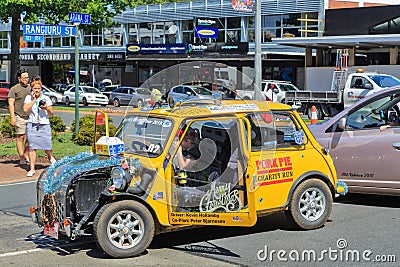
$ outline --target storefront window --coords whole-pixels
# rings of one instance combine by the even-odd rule
[[[102,30],[100,29],[94,29],[96,30],[88,31],[82,31],[83,33],[83,46],[102,46]]]
[[[8,48],[8,32],[0,32],[0,48]]]
[[[115,26],[117,27],[112,27],[105,29],[104,30],[104,45],[107,46],[121,46],[122,44],[122,38],[123,28],[120,26]]]
[[[140,43],[143,44],[151,44],[151,28],[152,23],[148,22],[150,23],[140,23],[139,26],[140,27],[139,30]]]
[[[128,43],[138,43],[138,24],[128,24]]]

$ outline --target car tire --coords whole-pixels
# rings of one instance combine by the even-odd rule
[[[333,202],[332,195],[330,190],[326,183],[318,179],[310,179],[303,182],[297,186],[292,195],[290,200],[288,209],[286,212],[286,217],[298,227],[305,230],[316,229],[322,227],[328,219],[331,213]]]
[[[119,107],[120,106],[120,102],[118,98],[116,98],[113,100],[113,104],[115,107]]]
[[[144,252],[149,246],[153,239],[155,231],[155,224],[151,213],[144,205],[136,201],[130,200],[122,200],[124,201],[113,202],[102,207],[97,214],[94,221],[93,228],[94,237],[97,244],[106,254],[116,258],[123,258],[137,256]]]
[[[70,105],[70,101],[69,97],[66,97],[65,99],[65,103],[66,105]]]
[[[53,105],[57,104],[57,98],[53,96],[50,97],[50,98],[52,102],[52,106]]]
[[[83,106],[87,106],[88,104],[87,99],[84,97],[82,100],[82,102]]]
[[[137,106],[138,108],[143,107],[143,100],[141,99],[140,98],[137,102]]]

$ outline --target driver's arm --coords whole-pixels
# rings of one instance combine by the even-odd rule
[[[185,158],[183,155],[181,146],[179,146],[177,153],[178,164],[180,169],[184,169],[189,165],[190,161],[190,159],[189,158]]]

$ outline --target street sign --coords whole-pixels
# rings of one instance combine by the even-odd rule
[[[73,26],[55,25],[35,24],[24,24],[23,27],[23,34],[26,35],[50,35],[69,36],[75,36],[75,27]]]
[[[84,14],[76,12],[69,12],[69,22],[74,23],[86,24],[90,24],[90,14]]]
[[[42,35],[23,35],[23,41],[28,42],[42,42],[44,38],[44,36]]]

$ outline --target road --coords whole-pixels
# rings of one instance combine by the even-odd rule
[[[295,266],[398,266],[400,259],[400,244],[398,234],[400,222],[400,197],[361,195],[357,194],[338,199],[334,203],[333,211],[329,220],[324,227],[311,231],[297,231],[287,224],[283,215],[278,213],[260,219],[254,228],[205,227],[157,235],[150,247],[143,256],[132,259],[111,259],[99,250],[90,237],[77,239],[73,242],[63,238],[57,241],[49,239],[42,235],[41,229],[31,222],[28,213],[29,206],[35,202],[35,182],[18,184],[0,185],[0,266],[73,266],[78,264],[82,266],[128,266],[134,265],[149,266]],[[387,261],[385,263],[377,262],[378,259]]]

